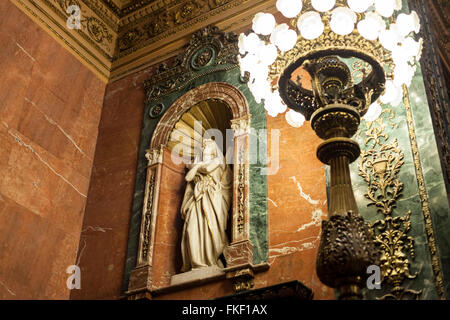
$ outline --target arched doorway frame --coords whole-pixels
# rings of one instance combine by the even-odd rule
[[[184,113],[199,102],[212,99],[221,100],[232,112],[231,128],[234,132],[233,179],[233,194],[231,228],[232,240],[224,252],[227,263],[227,278],[234,278],[234,275],[248,269],[252,275],[253,257],[253,247],[250,241],[249,183],[250,126],[251,116],[247,100],[241,91],[232,85],[224,82],[213,82],[198,86],[177,99],[167,110],[158,123],[153,133],[149,148],[145,155],[148,161],[139,243],[137,264],[135,270],[146,269],[147,279],[151,279],[151,272],[153,264],[155,235],[156,235],[156,222],[161,211],[159,207],[159,196],[161,188],[161,173],[162,167],[170,154],[168,147],[169,138],[171,132]],[[148,289],[152,291],[151,282]]]

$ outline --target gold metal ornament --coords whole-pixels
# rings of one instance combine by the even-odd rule
[[[381,253],[380,262],[382,281],[392,287],[391,292],[377,299],[392,299],[399,300],[406,296],[411,296],[418,299],[422,291],[405,289],[402,285],[405,280],[416,278],[417,274],[411,274],[409,269],[410,263],[408,257],[415,259],[414,240],[409,234],[411,223],[410,219],[411,211],[402,216],[394,216],[393,212],[396,207],[397,200],[402,196],[403,184],[398,178],[399,172],[404,163],[404,154],[398,145],[397,138],[389,142],[389,136],[384,131],[385,127],[382,118],[378,118],[376,121],[367,123],[366,137],[364,144],[370,148],[362,152],[358,165],[358,173],[368,185],[365,197],[370,201],[368,206],[374,206],[381,215],[385,218],[376,220],[372,225],[375,236],[375,242]]]

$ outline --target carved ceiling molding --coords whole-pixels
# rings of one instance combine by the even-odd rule
[[[188,42],[192,34],[200,29],[213,24],[225,31],[237,31],[250,28],[252,16],[259,11],[275,12],[275,0],[86,0],[10,0],[105,82],[110,82],[177,55]],[[66,11],[71,4],[80,7],[81,17],[80,29],[69,29],[66,22],[70,16]]]
[[[125,17],[122,22],[128,19],[128,24],[121,26],[117,47],[116,56],[112,66],[111,77],[112,81],[147,67],[151,64],[156,64],[175,56],[181,52],[183,47],[187,45],[193,33],[209,25],[215,25],[221,30],[226,32],[243,30],[251,27],[252,15],[260,11],[275,12],[275,0],[175,0],[162,9],[157,9],[152,13],[138,17],[139,12],[134,13],[133,22],[131,16]],[[148,10],[146,6],[143,10]]]

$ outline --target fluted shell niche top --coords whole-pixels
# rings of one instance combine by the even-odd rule
[[[232,115],[230,110],[225,103],[219,100],[208,99],[193,106],[184,114],[176,124],[170,135],[168,146],[170,150],[176,153],[181,157],[193,161],[195,152],[199,152],[195,148],[202,145],[203,138],[213,138],[216,142],[221,150],[225,153],[226,139],[227,135],[226,130],[230,128],[230,122]]]

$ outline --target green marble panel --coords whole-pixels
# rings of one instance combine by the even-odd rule
[[[400,168],[399,179],[404,186],[402,195],[397,202],[392,216],[404,216],[409,209],[411,213],[411,229],[408,235],[414,237],[415,258],[409,257],[411,274],[417,273],[417,278],[404,281],[403,285],[405,289],[422,290],[421,299],[440,299],[436,286],[432,266],[432,261],[427,234],[423,209],[422,197],[419,193],[418,170],[422,170],[425,182],[425,195],[428,199],[432,220],[432,225],[437,243],[441,269],[444,275],[444,284],[448,292],[448,277],[449,232],[450,228],[448,218],[449,211],[437,149],[436,143],[426,98],[420,67],[419,67],[409,90],[414,127],[409,128],[406,119],[406,111],[404,102],[397,107],[385,106],[395,111],[395,119],[388,119],[388,113],[381,114],[385,124],[385,131],[391,139],[397,139],[400,147],[404,154],[404,165]],[[361,214],[367,221],[372,222],[383,217],[373,207],[367,207],[368,201],[364,196],[368,184],[358,175],[357,161],[351,165],[353,186],[356,198]],[[381,290],[365,290],[366,298],[372,299],[380,297],[389,292],[390,288],[383,285]],[[413,133],[416,137],[421,168],[416,168],[413,157],[412,140]],[[361,131],[356,137],[363,151],[366,147],[364,143],[364,130],[366,123],[362,120]]]
[[[404,102],[395,107],[385,105],[381,116],[385,127],[384,131],[389,137],[389,142],[397,138],[399,147],[404,155],[404,163],[401,168],[398,177],[403,186],[402,194],[396,203],[396,207],[393,212],[393,217],[403,216],[410,210],[411,228],[407,235],[414,237],[414,244],[415,258],[407,253],[410,263],[409,270],[412,275],[417,274],[416,278],[405,280],[401,285],[407,290],[423,290],[418,299],[440,299],[433,271],[429,240],[427,236],[426,221],[423,209],[423,198],[428,201],[432,223],[432,229],[436,240],[438,263],[443,276],[443,285],[448,297],[450,296],[450,234],[449,209],[442,170],[439,159],[435,135],[432,124],[420,65],[416,64],[417,70],[408,91],[413,123],[413,127],[409,128],[407,121],[407,112]],[[377,212],[376,208],[372,206],[368,207],[369,200],[364,196],[367,192],[367,184],[358,173],[358,160],[350,166],[353,189],[360,213],[370,223],[383,218],[382,214]],[[390,292],[392,288],[383,283],[380,289],[364,289],[363,294],[366,299],[376,299]],[[359,144],[363,151],[368,149],[364,143],[366,128],[366,123],[363,119],[359,130],[354,138]],[[417,155],[421,161],[419,169],[414,163],[412,138],[414,134],[417,142]],[[418,178],[422,173],[425,190],[420,195]],[[327,193],[329,188],[329,167],[325,171],[327,186]],[[403,12],[409,12],[406,0],[403,3]],[[395,118],[390,118],[391,113],[387,109],[394,110]],[[413,299],[414,295],[406,295],[405,299]],[[352,61],[348,62],[349,67]]]
[[[410,102],[417,140],[418,150],[427,195],[429,200],[429,204],[438,253],[440,260],[441,269],[443,273],[445,289],[447,293],[447,297],[450,297],[450,212],[442,169],[439,157],[435,135],[428,105],[421,71],[419,67],[409,89]]]
[[[430,253],[426,233],[424,220],[411,147],[406,119],[405,109],[403,105],[395,107],[387,107],[395,111],[395,119],[389,119],[389,113],[383,113],[381,117],[385,127],[384,131],[389,137],[387,143],[391,143],[393,139],[397,139],[399,148],[404,154],[404,163],[401,167],[398,177],[399,181],[404,184],[402,194],[396,203],[396,205],[392,217],[403,216],[410,210],[411,229],[407,235],[414,237],[414,243],[415,259],[409,256],[411,276],[417,273],[416,279],[405,280],[402,285],[406,290],[423,290],[420,299],[437,299],[438,297],[434,283],[432,270]],[[384,219],[383,215],[377,212],[376,208],[372,206],[366,206],[371,202],[364,196],[367,192],[367,184],[358,173],[358,160],[351,165],[351,177],[356,200],[361,214],[368,222],[372,223],[379,219]],[[365,290],[364,294],[366,299],[373,299],[378,298],[390,292],[391,288],[387,284],[382,283],[381,289]],[[364,142],[366,137],[365,132],[366,122],[363,120],[361,124],[361,131],[353,138],[359,143],[362,150],[368,149]],[[411,294],[405,298],[415,298]],[[405,254],[409,254],[406,250]]]

